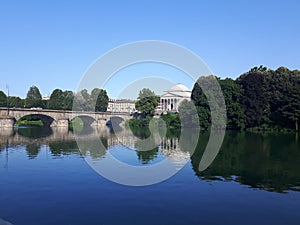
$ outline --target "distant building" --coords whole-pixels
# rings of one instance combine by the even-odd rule
[[[42,97],[42,100],[50,100],[50,96],[44,96],[46,97]]]
[[[135,112],[135,102],[134,100],[126,99],[116,99],[118,100],[113,99],[109,99],[107,110],[109,112],[119,112],[130,113]]]
[[[157,111],[164,112],[170,111],[177,112],[178,112],[178,108],[180,104],[184,99],[189,100],[191,99],[191,92],[187,87],[182,84],[176,84],[168,90],[163,92],[165,93],[160,96],[160,103],[158,104]]]

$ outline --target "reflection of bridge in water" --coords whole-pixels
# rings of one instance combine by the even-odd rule
[[[110,129],[105,127],[103,128],[89,127],[91,128],[86,129],[80,134],[76,134],[76,140],[75,138],[75,134],[67,129],[60,127],[55,127],[43,128],[38,127],[34,128],[20,128],[14,129],[4,128],[0,128],[0,148],[7,145],[12,146],[32,144],[47,144],[55,142],[67,141],[86,140],[84,141],[92,140],[96,138],[107,138],[108,143],[108,147],[113,145],[125,143],[125,145],[129,145],[134,143],[134,139],[128,138],[128,132],[123,131],[118,133],[118,136],[117,136],[110,132]]]
[[[86,155],[88,151],[92,157],[98,158],[103,156],[106,154],[106,150],[114,146],[121,145],[136,150],[141,154],[147,154],[147,151],[140,151],[141,146],[140,143],[144,141],[134,135],[130,130],[123,129],[115,133],[108,128],[104,127],[105,128],[90,127],[86,129],[80,134],[75,134],[67,129],[61,127],[47,128],[20,128],[12,130],[13,129],[0,128],[0,151],[7,147],[23,145],[23,146],[30,147],[34,146],[37,153],[42,145],[48,145],[54,153],[75,152],[76,152]],[[174,137],[170,138],[154,138],[150,140],[162,154],[178,165],[186,162],[186,161],[190,156],[189,152],[182,151],[180,145],[178,137]],[[100,140],[104,148],[101,148]],[[77,143],[79,143],[80,148],[80,152]],[[83,144],[81,147],[80,143]]]

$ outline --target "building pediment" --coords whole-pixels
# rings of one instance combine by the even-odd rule
[[[183,91],[185,92],[169,92],[168,90],[168,92],[162,95],[161,94],[161,98],[175,97],[184,98],[190,98],[191,94],[191,92]]]

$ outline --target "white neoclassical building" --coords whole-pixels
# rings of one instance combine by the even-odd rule
[[[189,100],[191,99],[191,92],[187,87],[182,84],[176,84],[168,90],[163,93],[160,97],[160,103],[158,109],[158,111],[166,112],[169,111],[177,112],[180,104],[184,99]]]
[[[135,111],[135,102],[134,100],[126,99],[109,99],[107,110],[109,112],[118,112],[131,113]]]

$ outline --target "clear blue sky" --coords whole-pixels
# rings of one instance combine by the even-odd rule
[[[97,58],[114,47],[130,42],[144,40],[161,40],[173,42],[188,48],[200,56],[217,76],[235,78],[252,67],[261,64],[274,69],[280,66],[285,66],[291,69],[300,69],[300,21],[299,17],[300,1],[245,1],[241,0],[233,1],[154,1],[129,1],[38,1],[0,1],[0,89],[5,91],[5,85],[9,84],[11,95],[25,96],[31,84],[38,86],[43,96],[48,95],[56,88],[75,90],[86,69]],[[112,90],[107,93],[111,95]]]

